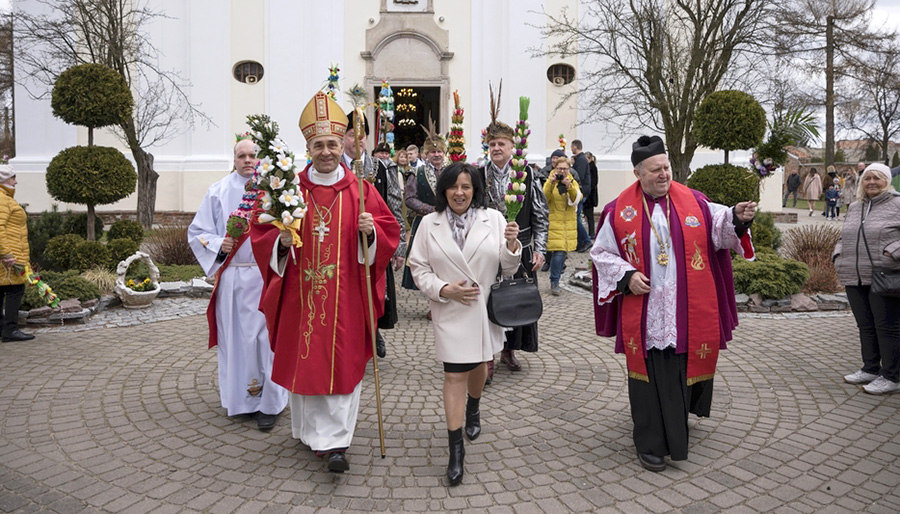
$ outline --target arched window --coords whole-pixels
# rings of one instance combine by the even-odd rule
[[[248,60],[239,62],[233,68],[233,77],[240,82],[250,84],[255,84],[263,78],[264,70],[263,66],[257,62]]]
[[[568,64],[561,63],[552,65],[548,68],[547,73],[548,80],[555,85],[562,86],[571,83],[575,78],[575,68]]]

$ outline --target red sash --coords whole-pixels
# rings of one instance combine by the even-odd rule
[[[687,330],[688,351],[687,362],[687,385],[714,378],[721,337],[716,288],[711,267],[712,250],[709,246],[707,223],[699,204],[690,189],[673,181],[668,194],[673,206],[670,224],[679,223],[683,237],[684,254],[679,256],[677,265],[685,268],[686,283],[678,286],[686,288],[688,303],[687,307],[688,316],[687,327],[678,327]],[[636,182],[618,197],[611,217],[621,256],[640,272],[649,277],[647,262],[655,258],[643,244],[643,220],[645,216],[640,183]],[[624,345],[629,377],[649,382],[646,364],[645,328],[644,317],[646,296],[629,294],[623,297],[620,311],[622,338]]]
[[[209,339],[208,348],[214,348],[217,344],[217,323],[215,311],[215,307],[217,299],[217,289],[222,272],[226,269],[242,244],[246,241],[249,235],[249,230],[246,230],[234,243],[233,249],[227,256],[225,260],[215,273],[215,279],[214,286],[206,312],[209,330]]]

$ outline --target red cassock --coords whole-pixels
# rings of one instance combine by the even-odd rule
[[[372,356],[372,344],[369,328],[365,265],[360,263],[359,192],[357,178],[344,166],[345,176],[335,184],[327,186],[313,184],[308,177],[308,169],[299,174],[300,184],[308,209],[299,229],[303,245],[294,249],[296,262],[289,252],[283,277],[278,275],[269,265],[279,231],[275,226],[254,221],[251,230],[251,243],[264,280],[260,309],[265,316],[274,356],[272,380],[295,394],[308,395],[351,394],[364,375],[367,363]],[[376,254],[370,271],[376,323],[383,310],[385,290],[385,272],[399,243],[400,228],[392,213],[372,184],[364,182],[365,209],[374,219],[377,242]]]

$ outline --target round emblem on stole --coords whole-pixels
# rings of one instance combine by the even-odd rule
[[[697,217],[690,215],[685,217],[685,225],[689,227],[694,228],[699,227],[701,224]]]
[[[629,205],[624,208],[620,213],[620,217],[626,222],[630,222],[637,216],[637,212],[635,208]]]

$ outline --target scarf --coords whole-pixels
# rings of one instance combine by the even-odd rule
[[[473,221],[474,216],[469,216],[469,210],[460,216],[448,208],[446,211],[448,220],[451,228],[454,240],[460,249],[461,251],[465,244],[466,238]]]

